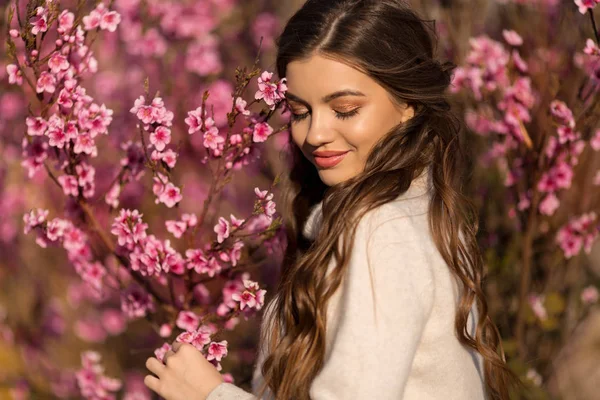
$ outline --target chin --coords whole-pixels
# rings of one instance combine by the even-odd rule
[[[331,187],[348,179],[348,177],[344,176],[340,171],[336,171],[334,167],[334,169],[327,169],[319,170],[319,176],[322,182],[326,185]]]

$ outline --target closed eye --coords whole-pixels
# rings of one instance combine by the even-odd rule
[[[358,114],[358,108],[355,108],[355,109],[348,112],[339,112],[334,110],[335,113],[335,117],[342,120],[350,118]],[[302,120],[306,118],[310,113],[310,112],[303,113],[301,114],[297,114],[292,112],[291,117],[292,122],[297,122]]]

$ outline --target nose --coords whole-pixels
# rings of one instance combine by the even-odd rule
[[[306,139],[306,143],[313,148],[318,148],[323,147],[323,144],[334,141],[335,133],[331,126],[331,115],[324,111],[313,110]]]

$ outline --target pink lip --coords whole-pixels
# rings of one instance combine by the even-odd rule
[[[320,157],[316,156],[314,157],[315,161],[315,162],[319,167],[326,168],[330,168],[335,166],[341,162],[345,156],[346,156],[347,152],[340,155],[328,157]]]

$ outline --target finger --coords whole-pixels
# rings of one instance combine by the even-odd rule
[[[165,397],[161,389],[161,383],[159,379],[154,376],[150,375],[146,375],[144,378],[144,384],[150,389],[158,394],[163,397]]]
[[[175,357],[175,352],[171,351],[173,350],[168,350],[165,354],[163,358],[163,361],[164,365],[169,366],[174,361],[169,361],[174,355]]]
[[[173,351],[177,352],[182,345],[184,344],[183,342],[175,341],[172,345],[172,347]]]
[[[155,357],[151,357],[146,360],[146,364],[147,369],[154,373],[155,375],[159,376],[163,375],[165,369],[165,365],[156,358]]]

